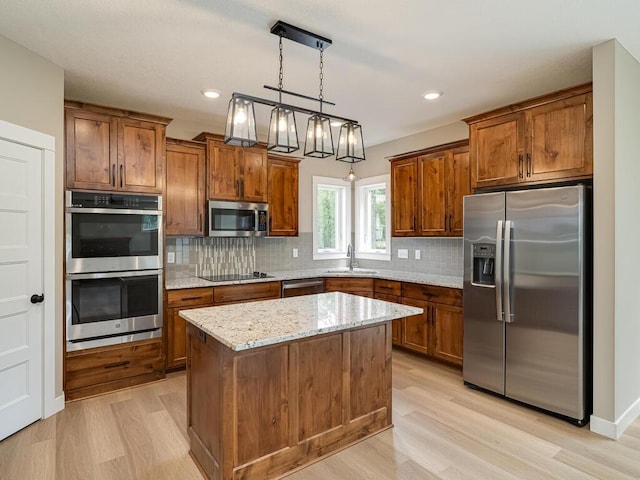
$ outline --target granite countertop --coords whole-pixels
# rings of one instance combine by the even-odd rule
[[[454,276],[447,276],[422,273],[380,269],[356,269],[352,272],[340,268],[297,270],[274,272],[269,272],[274,278],[259,278],[235,281],[213,282],[194,277],[189,277],[166,280],[166,290],[242,284],[322,277],[359,277],[374,278],[454,288],[462,289],[462,277]]]
[[[379,323],[421,313],[423,309],[337,292],[219,306],[184,310],[179,312],[180,316],[233,350],[238,351],[254,348],[351,328]]]

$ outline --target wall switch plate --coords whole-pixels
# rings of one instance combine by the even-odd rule
[[[421,258],[421,251],[419,250],[415,250],[415,258],[416,260],[420,260]]]
[[[292,252],[293,258],[298,258],[298,250],[297,248],[293,248]]]
[[[397,254],[398,258],[403,259],[408,259],[408,249],[398,249]]]
[[[175,263],[175,252],[167,252],[167,262],[168,264],[172,264]]]

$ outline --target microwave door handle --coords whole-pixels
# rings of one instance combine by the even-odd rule
[[[497,313],[496,320],[502,322],[504,321],[503,303],[503,271],[502,267],[503,253],[503,233],[504,229],[502,220],[497,221],[496,240],[495,263],[495,291],[496,311]]]

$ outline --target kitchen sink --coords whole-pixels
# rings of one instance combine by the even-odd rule
[[[363,269],[359,268],[355,268],[352,270],[347,269],[349,268],[339,268],[337,269],[332,269],[327,271],[326,273],[340,273],[361,274],[377,274],[378,272],[374,270]]]

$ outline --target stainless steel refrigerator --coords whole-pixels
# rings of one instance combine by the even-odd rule
[[[478,387],[559,415],[579,425],[587,422],[591,404],[590,359],[590,311],[586,298],[590,289],[590,252],[587,187],[578,185],[563,187],[472,195],[464,197],[464,354],[463,375],[465,384]]]

